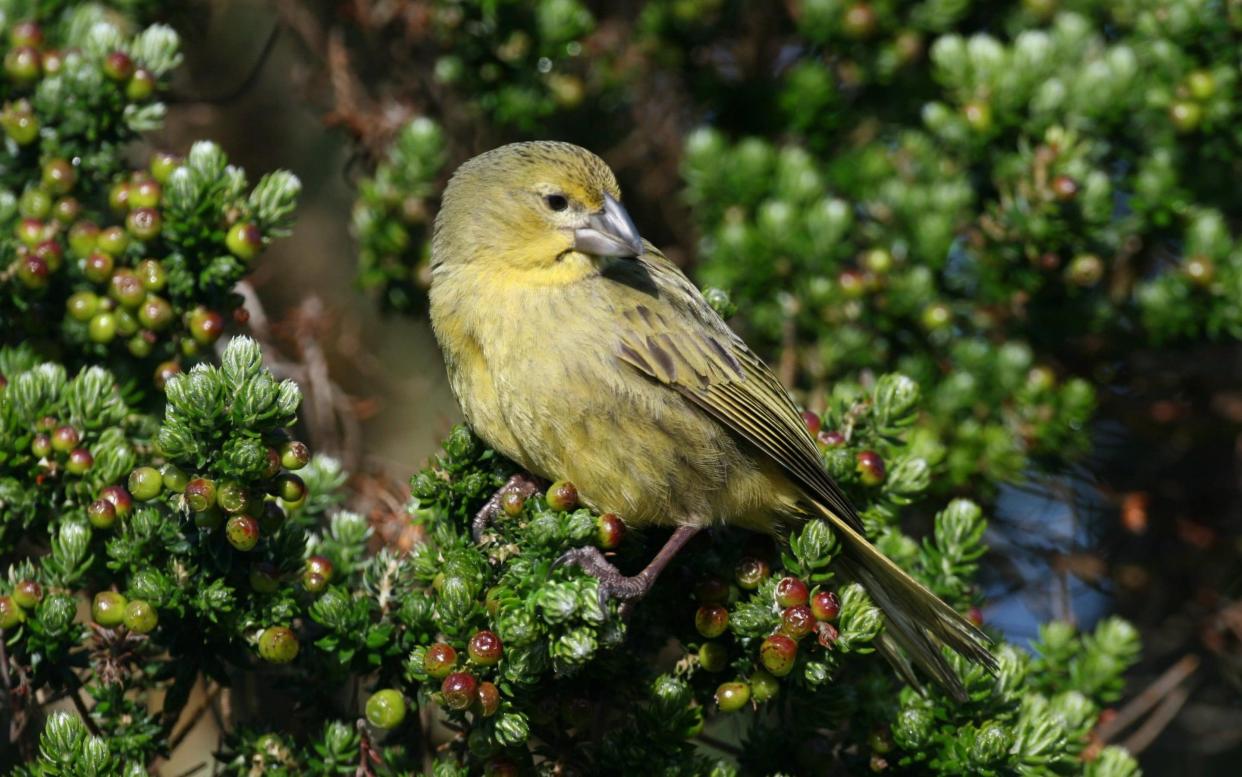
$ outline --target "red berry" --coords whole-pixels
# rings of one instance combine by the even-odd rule
[[[65,425],[55,429],[51,437],[51,444],[53,449],[59,452],[65,453],[71,450],[77,446],[81,438],[79,432],[71,426]]]
[[[797,643],[789,637],[782,634],[775,634],[766,638],[760,646],[760,661],[767,670],[774,676],[781,677],[790,673],[794,666],[797,655]]]
[[[822,421],[819,415],[811,411],[803,411],[801,414],[805,425],[810,435],[814,437],[819,433],[822,425]]]
[[[605,513],[597,518],[597,546],[605,550],[613,550],[620,546],[625,534],[626,528],[620,517],[613,513]]]
[[[134,63],[128,55],[121,51],[113,51],[106,56],[103,65],[103,71],[107,77],[115,81],[123,82],[128,80],[134,72]]]
[[[482,630],[473,635],[468,643],[467,650],[470,659],[477,664],[484,666],[492,666],[500,661],[503,651],[501,640],[494,632]]]
[[[724,633],[728,626],[729,620],[729,612],[725,607],[718,605],[705,605],[698,608],[695,617],[696,630],[703,636],[710,639],[719,636]]]
[[[76,448],[69,453],[66,464],[66,470],[70,473],[76,475],[81,475],[86,473],[93,467],[94,461],[93,456],[87,449],[81,448]]]
[[[886,475],[885,465],[882,458],[875,451],[865,450],[858,453],[856,459],[856,468],[863,483],[868,486],[878,486],[884,482]]]
[[[223,332],[224,324],[224,317],[218,312],[199,307],[190,313],[188,324],[191,336],[198,343],[202,345],[209,345],[215,342]]]
[[[100,493],[101,498],[111,503],[115,510],[117,517],[122,518],[126,517],[132,512],[133,500],[129,493],[124,487],[117,485],[112,485],[102,489]]]
[[[42,289],[48,285],[51,271],[46,262],[35,255],[28,255],[18,264],[17,276],[24,286],[30,289]]]
[[[187,483],[184,493],[185,502],[191,510],[197,512],[203,512],[214,506],[216,502],[216,487],[214,481],[204,478],[194,478]]]
[[[844,446],[846,441],[842,434],[833,430],[823,430],[817,435],[817,439],[820,445],[827,449],[838,448]]]
[[[776,603],[781,607],[786,608],[806,604],[809,596],[809,591],[806,583],[795,577],[787,576],[778,581],[775,590]]]
[[[811,632],[815,627],[816,619],[812,613],[811,608],[805,605],[800,605],[786,608],[782,614],[781,633],[795,640],[800,640]]]
[[[306,573],[320,575],[326,580],[331,580],[334,573],[334,566],[330,559],[322,555],[315,554],[307,558],[305,569]]]
[[[226,536],[230,544],[238,550],[244,552],[252,550],[258,543],[260,536],[260,529],[258,523],[254,518],[244,515],[236,515],[229,519],[226,525]]]
[[[551,509],[561,511],[567,511],[575,509],[578,504],[578,493],[576,487],[569,481],[562,480],[552,483],[546,493],[546,502]]]
[[[478,687],[475,709],[480,716],[485,718],[490,717],[498,711],[501,701],[499,691],[496,685],[490,682],[481,682]]]
[[[817,620],[826,621],[834,620],[840,612],[840,603],[836,593],[829,591],[818,591],[813,596],[810,604],[813,615]]]
[[[467,710],[477,697],[478,683],[474,676],[466,672],[454,672],[445,677],[442,683],[441,688],[445,703],[450,709],[459,710]]]
[[[37,434],[32,438],[31,447],[31,453],[36,457],[41,459],[49,456],[53,453],[53,448],[51,438],[45,434]]]
[[[27,579],[19,582],[15,585],[12,596],[19,606],[25,609],[30,609],[34,607],[42,600],[43,594],[42,586],[35,580],[31,579]]]
[[[35,21],[25,20],[16,23],[10,30],[9,39],[12,46],[28,46],[38,48],[44,43],[44,35],[42,29]]]
[[[457,658],[456,650],[450,645],[446,643],[436,643],[428,647],[424,655],[424,669],[428,675],[436,679],[442,679],[449,676],[456,664]]]
[[[983,611],[977,606],[972,606],[968,612],[968,620],[976,626],[982,626],[984,622],[984,618]]]
[[[516,517],[522,513],[526,499],[521,492],[515,489],[508,489],[501,494],[501,507],[505,514],[511,517]]]

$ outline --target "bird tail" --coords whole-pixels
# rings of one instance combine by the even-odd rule
[[[998,664],[988,648],[990,640],[984,633],[883,554],[864,536],[825,506],[816,504],[818,510],[834,529],[843,546],[844,574],[861,584],[885,617],[886,631],[877,641],[877,647],[908,683],[921,687],[912,670],[911,661],[931,676],[960,703],[968,699],[960,679],[941,651],[941,645],[947,645],[959,654],[995,674]],[[908,659],[897,650],[897,645],[904,649]]]

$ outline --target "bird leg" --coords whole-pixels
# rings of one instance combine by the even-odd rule
[[[634,576],[626,576],[607,560],[597,547],[587,546],[571,549],[558,558],[554,566],[575,565],[599,580],[599,595],[601,608],[605,608],[608,600],[614,598],[627,602],[642,598],[647,594],[662,571],[677,554],[699,531],[699,526],[681,526],[676,529],[653,559],[644,569]]]
[[[480,508],[471,521],[471,531],[473,539],[476,544],[482,543],[483,535],[495,519],[502,506],[501,502],[505,494],[511,491],[518,493],[524,498],[528,498],[543,489],[543,484],[539,479],[526,473],[518,473],[511,476],[503,486],[496,490],[486,503]]]

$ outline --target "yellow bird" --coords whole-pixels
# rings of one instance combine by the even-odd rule
[[[641,237],[623,206],[615,175],[597,155],[561,141],[508,144],[463,163],[448,184],[435,223],[431,259],[430,315],[446,361],[450,382],[468,424],[486,442],[535,476],[572,480],[584,502],[596,511],[617,513],[630,526],[669,526],[675,530],[655,559],[638,575],[626,578],[593,547],[573,550],[567,559],[599,578],[602,595],[631,600],[645,595],[666,563],[702,528],[723,523],[776,534],[783,527],[817,517],[830,523],[842,543],[841,572],[862,584],[885,616],[886,632],[879,645],[907,679],[916,683],[909,662],[892,646],[892,640],[957,698],[965,697],[961,683],[941,652],[941,644],[990,669],[996,666],[985,635],[881,553],[865,538],[859,516],[829,474],[792,398],[769,369],[726,324],[679,269]]]

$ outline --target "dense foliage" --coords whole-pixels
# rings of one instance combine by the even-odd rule
[[[872,649],[883,623],[862,589],[835,574],[836,539],[822,523],[807,524],[784,543],[725,529],[694,540],[645,601],[622,613],[584,572],[552,564],[567,549],[593,543],[637,570],[663,537],[626,533],[622,520],[580,507],[570,483],[506,497],[481,544],[470,539],[470,518],[515,469],[460,427],[412,484],[411,518],[426,538],[407,553],[376,546],[366,519],[348,509],[345,472],[298,440],[299,387],[272,377],[252,339],[220,335],[247,322],[234,286],[290,224],[299,182],[279,172],[251,184],[215,144],[196,143],[183,158],[157,153],[132,170],[124,146],[163,120],[159,94],[180,57],[171,28],[133,26],[152,10],[5,2],[0,168],[0,482],[0,732],[0,765],[31,775],[141,774],[166,755],[195,683],[229,686],[290,707],[287,715],[239,713],[217,759],[225,774],[822,774],[846,772],[1132,776],[1136,761],[1095,733],[1140,649],[1134,628],[1112,617],[1085,631],[1049,622],[1028,649],[997,641],[998,676],[960,664],[971,701],[957,705],[935,688],[906,688]],[[391,311],[420,311],[434,198],[453,162],[506,138],[555,135],[615,153],[637,219],[714,290],[709,295],[796,388],[829,469],[854,500],[879,547],[955,606],[979,620],[985,531],[1002,483],[1077,462],[1091,448],[1090,419],[1118,369],[1093,366],[1144,345],[1237,335],[1242,261],[1232,230],[1233,11],[1200,3],[1024,4],[790,2],[779,13],[721,0],[650,0],[635,18],[611,16],[572,0],[527,3],[436,0],[385,18],[354,17],[355,57],[372,84],[427,110],[392,131],[374,174],[361,181],[353,217],[363,284]],[[902,519],[922,520],[925,538],[905,533]]]

